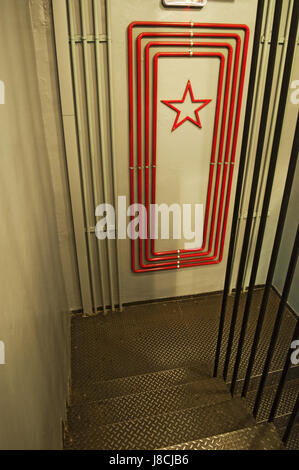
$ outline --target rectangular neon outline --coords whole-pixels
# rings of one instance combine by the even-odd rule
[[[200,23],[186,22],[182,23],[178,22],[154,22],[150,21],[146,22],[139,21],[130,23],[128,30],[129,48],[129,80],[130,112],[129,130],[130,150],[130,166],[134,165],[134,121],[132,95],[133,78],[132,61],[132,51],[133,47],[132,38],[132,32],[134,27],[149,27],[153,26],[166,27],[180,27],[201,28],[205,27],[215,29],[240,29],[244,31],[245,35],[243,53],[243,66],[242,75],[244,79],[246,69],[246,65],[249,37],[249,29],[247,25],[243,24],[228,24],[206,23]],[[185,265],[166,267],[159,267],[143,269],[137,269],[135,266],[135,257],[134,240],[132,240],[131,247],[131,266],[133,271],[137,273],[142,272],[156,271],[170,269],[176,269],[182,267],[188,267],[201,265],[204,263],[194,263]],[[240,114],[238,115],[235,125],[234,136],[233,142],[237,142]],[[133,188],[133,196],[134,194],[134,174],[130,173],[130,187]],[[231,168],[229,179],[230,189],[233,175],[233,168]],[[243,91],[243,85],[241,90],[239,88],[239,102],[241,103]],[[203,264],[213,264],[221,262],[222,257],[218,260]],[[227,215],[225,225],[223,228],[223,234],[226,230],[227,220]],[[230,196],[230,190],[226,197],[229,202]],[[232,157],[233,159],[235,156],[235,148]],[[226,212],[228,212],[228,206],[226,203]],[[193,36],[191,32],[189,36]]]
[[[234,99],[236,87],[239,62],[240,40],[239,36],[235,34],[215,33],[194,33],[193,36],[198,37],[211,37],[215,38],[222,37],[228,37],[237,41],[238,46],[235,63],[234,72],[234,81],[232,97]],[[179,250],[175,252],[176,257],[154,258],[149,258],[148,251],[148,240],[146,240],[147,244],[147,251],[145,257],[147,261],[155,261],[171,259],[172,260],[177,258],[177,253],[184,253],[192,251],[192,254],[180,256],[181,260],[185,257],[197,257],[204,256],[206,253],[198,253],[201,249],[193,250]],[[229,43],[215,43],[193,43],[193,46],[214,47],[226,47],[229,51],[229,57],[230,67],[231,69],[232,47]],[[189,37],[191,33],[141,33],[138,37],[138,42],[142,37],[158,35],[158,36],[175,37]],[[173,41],[171,43],[161,42],[151,42],[147,44],[146,49],[152,46],[157,45],[165,46],[165,45],[190,47],[190,43],[177,43]],[[218,227],[217,234],[218,234],[216,244],[218,250],[220,225],[222,225],[221,221],[222,217],[219,212],[218,222],[217,223]],[[223,135],[226,125],[226,116],[225,114],[221,134]],[[213,175],[209,180],[209,195],[211,194],[211,190]],[[216,197],[214,197],[213,205],[217,207],[218,201],[218,193]],[[139,63],[140,57],[140,53],[138,49],[138,75],[140,68]],[[148,156],[147,158],[146,167],[147,179],[148,181],[148,172],[147,168],[148,164]],[[230,82],[226,80],[227,84],[226,88],[230,88]],[[219,179],[221,171],[217,171],[217,179]],[[215,153],[214,151],[212,160],[214,163],[215,157]],[[231,108],[234,115],[234,102]],[[222,187],[225,188],[226,181],[224,180]],[[145,76],[148,80],[148,69]],[[148,146],[146,142],[146,151],[148,151]],[[208,219],[208,210],[207,212],[206,222]],[[215,221],[215,216],[214,214],[213,226]],[[146,60],[148,67],[148,56]],[[213,243],[210,243],[210,250]],[[139,148],[139,154],[142,152]],[[146,55],[149,53],[146,50]],[[140,239],[138,244],[141,244]],[[140,91],[138,87],[138,94]],[[206,224],[206,230],[207,228],[207,222]],[[212,231],[214,228],[212,225]],[[228,99],[226,103],[227,106]],[[141,259],[142,255],[140,255]]]
[[[221,133],[220,146],[217,163],[222,163],[222,156],[227,115],[228,97],[228,91],[230,88],[232,53],[232,47],[227,43],[194,43],[193,46],[214,47],[220,48],[221,47],[226,47],[229,51],[228,66],[225,89],[225,97],[223,111],[223,116],[221,128]],[[205,221],[205,232],[204,236],[203,247],[205,246],[206,235],[208,223],[209,209],[210,201],[212,193],[212,189],[213,173],[215,160],[217,139],[216,138],[212,150],[212,154],[210,162],[211,172],[209,178],[208,188],[207,207]],[[172,254],[183,253],[188,253],[193,252],[188,257],[203,256],[203,253],[197,253],[204,248],[200,249],[186,250],[178,250]],[[234,80],[233,87],[236,86],[238,71],[238,64],[235,60],[235,65],[237,64],[234,68]],[[213,212],[215,218],[216,209],[218,202],[218,193],[213,203],[214,208]],[[154,259],[150,259],[146,256],[148,261],[156,261],[161,260],[174,259],[173,257],[169,257]],[[189,43],[178,43],[172,42],[171,45],[177,46],[181,45],[185,47],[189,45]],[[219,173],[219,164],[218,165],[216,180],[216,186],[219,182],[221,171]],[[212,225],[211,229],[213,237],[215,220],[212,220]],[[162,46],[170,44],[170,43],[155,43]],[[164,254],[171,254],[168,252],[161,252]],[[231,110],[234,108],[234,102],[232,107],[230,106]],[[211,249],[212,242],[210,243],[210,251]],[[149,162],[145,162],[147,167]],[[232,92],[231,101],[233,98],[233,94]],[[151,171],[156,172],[155,168]],[[161,254],[158,251],[158,256]]]
[[[198,53],[194,52],[191,56],[189,52],[175,52],[171,53],[169,52],[167,53],[158,53],[155,55],[155,59],[159,58],[161,56],[165,57],[169,57],[173,56],[180,57],[219,57],[221,60],[222,78],[223,76],[223,71],[225,58],[222,53],[216,52],[205,52],[207,53],[202,52],[198,52]],[[141,243],[139,246],[139,258],[141,253],[140,247],[142,246],[142,245]],[[140,266],[144,266],[148,267],[150,265],[144,265],[140,263],[142,265]],[[132,174],[133,170],[131,168],[131,176]],[[170,265],[173,263],[169,263],[166,265]],[[221,100],[221,96],[220,95],[220,99],[219,102]],[[220,107],[218,111],[219,113],[220,111]],[[222,87],[222,83],[220,80],[221,85]],[[156,266],[158,265],[154,265],[152,266]],[[155,74],[156,76],[156,71]]]
[[[223,197],[225,192],[226,180],[226,168],[222,186],[221,187],[221,208],[219,212],[218,220],[217,225],[216,252],[218,251],[219,240],[219,236],[220,228],[222,224],[222,207]],[[240,37],[234,34],[234,35],[221,33],[219,36],[228,36],[233,39],[237,39],[237,43],[238,47],[237,51],[235,64],[239,65]],[[189,46],[189,44],[170,42],[172,43],[166,43],[152,42],[147,44],[146,49],[151,45],[168,45],[166,44],[177,46],[181,45],[185,46]],[[176,259],[173,257],[157,258],[153,258],[149,259],[148,252],[148,248],[147,246],[146,261],[158,261],[159,259],[163,261],[169,259]],[[234,101],[235,96],[237,76],[238,72],[237,67],[235,67],[233,94],[232,95]],[[196,33],[195,36],[198,37],[202,36],[206,36],[210,37],[212,33]],[[138,37],[138,41],[143,36],[152,36],[152,33],[141,33]],[[184,257],[196,257],[196,254],[192,254],[180,256],[181,260]],[[216,43],[212,43],[213,46],[218,47],[226,47],[224,43],[220,45]],[[231,115],[235,113],[234,106],[233,102],[231,107],[232,111]],[[177,35],[185,37],[188,36],[188,33],[180,34]],[[217,204],[218,193],[215,200],[214,196],[214,205]],[[179,250],[175,253],[183,252],[187,252],[187,250]],[[168,37],[173,35],[170,33],[165,33],[165,34]],[[208,43],[201,43],[205,46],[210,47]],[[198,256],[203,256],[206,254],[201,252]],[[140,54],[138,51],[138,58],[140,61]],[[142,260],[142,253],[140,253],[140,257]],[[161,33],[155,33],[160,36]],[[216,35],[218,33],[214,33],[214,38]],[[148,146],[146,146],[146,150],[148,150]],[[210,251],[211,247],[213,241],[210,245]],[[230,44],[227,46],[231,48]],[[139,239],[139,245],[141,242]],[[195,252],[200,250],[194,250]],[[138,66],[140,69],[139,64],[138,62]]]

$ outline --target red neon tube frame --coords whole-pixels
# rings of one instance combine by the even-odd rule
[[[233,91],[232,96],[235,96],[237,78],[239,65],[240,47],[241,38],[237,34],[217,33],[195,33],[191,32],[183,33],[143,33],[138,36],[137,41],[138,82],[138,93],[140,94],[140,59],[141,40],[145,37],[209,37],[217,38],[220,37],[231,38],[237,41],[237,49],[234,70],[235,74],[234,79]],[[211,187],[213,176],[213,169],[208,188],[208,200],[207,204],[208,208],[206,212],[205,222],[204,239],[202,248],[186,250],[182,250],[159,252],[154,252],[155,256],[171,254],[172,253],[176,254],[180,253],[199,252],[203,250],[206,243],[207,224],[209,213],[209,207],[211,192]],[[146,49],[146,67],[148,68],[148,51],[149,47],[157,45],[184,46],[186,47],[192,44],[186,43],[174,43],[176,42],[166,43],[152,42],[147,44]],[[148,251],[148,240],[146,240],[146,259],[149,261],[156,261],[161,260],[174,259],[174,257],[156,258],[150,258]],[[148,135],[146,135],[146,150],[147,154],[145,167],[147,183],[148,185],[148,169],[149,165],[148,150]],[[231,50],[231,46],[228,44],[221,43],[221,45],[215,43],[211,43],[211,47],[227,47]],[[198,253],[196,257],[204,256],[211,252],[211,242],[210,245],[209,251],[205,253]],[[139,143],[138,153],[141,154],[141,140]],[[233,116],[234,112],[233,106],[231,106],[230,115]],[[217,204],[218,193],[215,201],[214,199],[214,204]],[[137,166],[141,167],[141,158]],[[152,252],[153,251],[154,240],[152,240]],[[141,132],[141,127],[139,121],[139,132]],[[146,79],[148,80],[148,69],[146,75]],[[148,123],[147,121],[146,126],[148,134]],[[194,257],[193,253],[188,256],[189,257]],[[148,113],[146,113],[146,118],[148,121]],[[182,258],[187,256],[181,255],[180,257]],[[204,43],[202,45],[204,46],[208,43]],[[147,108],[148,110],[148,103],[146,103]],[[139,103],[139,110],[141,106]],[[213,160],[215,160],[214,155],[213,156]]]
[[[132,22],[128,28],[129,44],[129,77],[130,99],[130,110],[133,111],[133,82],[132,59],[132,31],[135,26],[139,26],[182,27],[198,28],[203,27],[221,29],[242,29],[245,33],[243,53],[243,71],[242,75],[244,80],[246,60],[247,58],[249,34],[249,29],[247,25],[233,24],[200,23],[157,22]],[[164,267],[158,267],[147,269],[136,269],[135,264],[135,259],[134,240],[132,240],[132,269],[136,272],[142,272],[154,270],[175,269],[182,267],[197,265],[193,263],[191,264],[162,268]],[[134,166],[134,117],[132,111],[130,114],[130,165]],[[233,166],[232,166],[229,177],[227,197],[227,201],[229,201],[231,191],[231,187],[233,172]],[[240,113],[235,122],[234,140],[234,144],[237,139],[237,133],[239,125]],[[228,206],[226,203],[225,218],[223,229],[223,234],[225,234],[227,223]],[[131,188],[134,188],[134,174],[130,171],[130,180]],[[231,161],[234,161],[236,146],[233,144],[234,149]],[[242,96],[243,86],[242,87],[242,91],[239,86],[239,101]],[[217,262],[222,261],[222,254],[221,256]],[[224,245],[224,235],[221,245]],[[192,36],[190,31],[190,36]]]
[[[170,52],[166,53],[157,53],[155,56],[155,69],[156,67],[157,61],[159,57],[173,57],[171,56],[180,57],[220,57],[221,59],[222,71],[222,76],[223,74],[223,68],[224,58],[223,54],[214,52],[215,53],[211,52],[203,53],[204,52],[199,53],[193,52],[191,56],[189,52]],[[156,268],[157,266],[161,266],[161,270],[163,265],[164,264],[154,265],[143,265],[141,262],[140,265],[144,268],[148,269],[149,267],[152,268]],[[175,268],[177,268],[179,263],[181,262],[177,261]],[[207,264],[205,261],[201,263],[197,265]],[[133,174],[133,178],[135,176],[134,175],[131,170],[131,178]],[[134,260],[135,258],[135,250],[134,252]],[[171,265],[167,262],[167,266]],[[221,87],[222,85],[221,80],[220,83]],[[139,256],[141,252],[142,251],[139,251]],[[215,259],[215,256],[212,258],[211,259]],[[131,242],[134,242],[133,238]],[[155,71],[155,76],[157,75]],[[184,265],[182,264],[182,266],[186,266]],[[134,266],[135,268],[135,263]]]
[[[226,86],[224,106],[221,130],[221,138],[219,155],[218,159],[218,163],[222,163],[222,156],[226,123],[227,108],[231,74],[232,52],[232,48],[230,44],[224,43],[194,43],[193,47],[203,46],[204,47],[224,47],[228,48],[229,52],[228,66],[226,82]],[[217,132],[219,117],[219,112],[218,114],[218,120],[216,114],[216,131],[213,139],[212,154],[210,165],[210,175],[209,179],[206,216],[205,227],[205,237],[206,237],[208,218],[211,195],[213,176],[216,150]],[[215,222],[215,207],[217,206],[218,190],[218,186],[220,175],[220,165],[217,165],[216,187],[217,185],[216,202],[214,199],[214,218],[211,230],[213,235],[213,233]],[[162,43],[156,42],[155,45],[171,45],[188,47],[190,43],[178,43],[174,42],[168,43]],[[177,254],[180,253],[197,252],[204,248],[199,249],[172,251]],[[157,258],[147,258],[148,261],[156,261],[161,260],[174,259],[173,257]],[[146,122],[146,150],[148,150],[148,122]],[[238,68],[235,67],[235,74],[233,87],[235,90],[236,86]],[[147,153],[146,167],[147,185],[148,183],[148,171],[147,167],[149,164],[148,154]],[[148,121],[148,106],[146,102],[147,114],[146,121]],[[148,55],[146,55],[146,67],[148,67]],[[153,182],[152,187],[153,193],[154,195],[155,185]],[[148,239],[147,241],[147,256],[148,254]],[[156,169],[154,167],[152,171],[156,173]],[[195,256],[193,253],[188,256],[190,257]],[[151,46],[152,43],[148,43],[147,47]],[[147,197],[148,195],[148,188],[146,188]],[[168,254],[168,252],[161,252],[164,254]],[[179,257],[188,257],[186,256],[182,255]],[[202,253],[199,255],[203,256],[205,254]],[[148,208],[148,199],[147,201],[147,210]],[[147,79],[148,77],[148,69],[147,71]],[[231,106],[231,113],[232,111],[233,107]],[[211,250],[211,243],[210,246],[210,250],[208,254]],[[204,241],[203,246],[206,245]],[[146,95],[148,91],[146,90]]]

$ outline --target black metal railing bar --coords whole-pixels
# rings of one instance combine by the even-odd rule
[[[271,95],[277,51],[280,27],[280,23],[282,7],[282,1],[276,0],[272,29],[271,43],[267,70],[262,109],[255,162],[251,184],[251,189],[246,222],[238,271],[234,302],[229,334],[224,365],[223,374],[224,379],[227,379],[228,372],[235,332],[237,318],[238,314],[247,257],[256,199],[261,166],[266,132],[269,112]]]
[[[258,6],[255,25],[255,32],[249,82],[245,117],[241,151],[235,199],[232,222],[232,226],[229,247],[224,289],[219,325],[219,329],[218,334],[213,375],[216,377],[218,372],[221,349],[224,328],[226,309],[231,277],[236,234],[236,228],[238,221],[241,196],[244,176],[246,158],[248,143],[250,125],[252,112],[254,94],[259,53],[259,48],[261,35],[264,6],[265,0],[258,1]]]

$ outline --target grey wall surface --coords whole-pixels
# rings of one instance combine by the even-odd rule
[[[280,293],[282,292],[289,261],[294,241],[299,220],[298,214],[299,196],[299,165],[297,164],[296,172],[289,205],[286,222],[283,234],[283,237],[277,262],[274,281],[274,285]],[[292,286],[289,297],[288,303],[295,311],[299,316],[299,264],[297,264]]]
[[[1,249],[0,286],[1,311],[0,316],[0,339],[5,345],[5,365],[0,365],[0,449],[52,449],[62,447],[61,420],[64,416],[69,374],[69,316],[60,255],[57,222],[57,188],[64,178],[53,175],[55,148],[54,140],[48,141],[44,131],[47,125],[41,108],[40,91],[40,77],[38,73],[32,30],[34,21],[32,7],[39,3],[26,0],[0,0],[0,79],[5,83],[5,104],[0,104],[0,213],[1,219],[0,242]],[[40,22],[44,21],[45,8],[41,8]],[[55,168],[58,176],[60,171],[58,162]],[[54,179],[56,194],[52,191]]]
[[[80,2],[80,0],[53,0],[57,31],[57,47],[62,101],[66,100],[65,125],[69,130],[65,133],[74,218],[80,219],[78,207],[86,214],[85,221],[81,218],[75,226],[76,237],[87,231],[86,239],[77,241],[78,259],[81,263],[80,275],[82,292],[89,301],[85,313],[91,313],[92,289],[95,306],[113,305],[118,296],[117,271],[120,275],[120,294],[123,302],[192,294],[223,289],[229,236],[237,172],[234,177],[223,261],[219,264],[177,270],[134,274],[130,265],[131,248],[129,240],[119,240],[119,263],[116,263],[116,252],[114,240],[97,242],[94,235],[95,207],[102,202],[114,203],[114,186],[117,194],[129,197],[129,182],[128,67],[128,51],[127,28],[132,20],[189,21],[246,23],[250,29],[249,56],[247,68],[237,150],[237,168],[239,159],[252,47],[257,1],[243,0],[212,0],[202,9],[163,8],[161,0],[110,0],[108,4],[111,41],[98,44],[85,38],[94,34],[94,26],[92,4],[98,6],[99,33],[105,37],[106,32],[104,0]],[[158,202],[204,202],[201,192],[205,194],[207,173],[198,156],[198,144],[195,153],[192,137],[195,128],[183,126],[174,134],[170,132],[171,110],[161,104],[158,114],[158,144],[157,196]],[[235,287],[246,222],[260,123],[271,40],[271,33],[275,2],[271,0],[266,0],[259,53],[257,77],[253,103],[253,116],[246,159],[245,176],[239,218],[231,284],[231,288]],[[286,0],[283,4],[270,105],[266,131],[254,218],[243,283],[243,287],[248,286],[257,236],[272,145],[275,135],[275,125],[287,47],[293,0]],[[267,224],[256,283],[261,285],[265,282],[286,175],[298,108],[288,101],[287,105],[269,210]],[[163,73],[158,80],[161,93],[158,100],[181,94],[188,77],[192,79],[193,65],[184,78],[185,71],[172,64],[172,70],[168,62]],[[112,81],[111,79],[113,123],[112,129],[115,139],[114,151],[115,165],[112,165],[111,139],[109,112],[109,93],[107,65],[107,43],[111,46]],[[210,94],[210,78],[207,74],[208,67],[204,67],[203,74],[197,73],[202,81],[203,93]],[[74,104],[73,96],[76,103],[76,119],[81,121],[78,143],[75,137],[75,114],[70,111]],[[291,80],[298,78],[298,46]],[[95,53],[99,49],[100,80],[97,81]],[[101,178],[104,173],[106,167],[107,196],[105,196]],[[69,52],[70,38],[74,66],[72,78]],[[85,79],[84,66],[84,55],[88,64],[89,78]],[[182,130],[186,138],[179,143],[176,139]],[[159,247],[163,243],[168,247],[170,240],[157,240]],[[98,94],[103,108],[102,112],[97,109]],[[201,147],[202,154],[209,154],[209,149]],[[113,181],[113,166],[115,167],[116,186]],[[93,184],[93,177],[98,178],[99,184]],[[176,245],[171,248],[178,249],[177,240],[171,241]],[[211,106],[201,112],[212,110]],[[90,119],[86,108],[90,108]],[[90,128],[94,137],[90,138]]]
[[[71,207],[70,202],[67,171],[64,146],[57,76],[57,69],[52,17],[51,0],[29,0],[29,6],[35,54],[35,60],[38,79],[38,89],[41,101],[43,126],[45,135],[45,139],[53,185],[55,207],[59,242],[63,268],[68,304],[71,309],[78,309],[82,306],[78,274]],[[18,0],[14,0],[12,3],[19,4]]]
[[[117,184],[118,194],[129,196],[129,177],[123,177],[128,174],[129,130],[128,120],[122,118],[128,115],[127,42],[127,27],[133,21],[151,21],[206,22],[225,23],[246,24],[250,30],[249,48],[239,132],[236,153],[236,163],[239,158],[249,73],[256,14],[257,2],[242,0],[232,2],[208,2],[206,7],[200,10],[169,9],[163,8],[161,3],[157,0],[150,0],[143,2],[136,0],[112,0],[111,4],[112,68],[113,74],[111,83],[114,97],[114,107],[115,151],[117,171]],[[229,236],[225,238],[223,261],[217,264],[166,271],[136,274],[131,271],[130,264],[130,240],[119,240],[121,285],[124,302],[128,302],[147,299],[180,296],[215,291],[223,289],[228,249]],[[193,159],[188,161],[189,169],[188,174],[179,174],[181,181],[174,186],[172,181],[166,180],[164,171],[164,185],[157,190],[160,203],[174,200],[180,204],[188,201],[193,202],[192,195],[195,186],[201,183],[198,176],[194,184],[193,168],[198,168],[196,161],[198,155],[194,148],[194,140],[190,141],[190,134],[186,134],[184,154],[184,163],[187,155]],[[189,76],[186,69],[186,76],[177,83],[169,81],[168,74],[176,79],[178,75],[177,70],[169,69],[169,73],[162,74],[159,84],[164,94],[161,98],[167,99],[180,94]],[[172,117],[170,113],[163,109],[163,115],[167,113],[168,119],[167,123],[161,118],[159,129],[160,134],[162,123],[167,127],[162,136],[168,135],[174,140],[177,134],[172,134],[169,127]],[[164,167],[166,160],[172,172],[171,163],[175,159],[161,141],[161,152],[165,154]],[[203,89],[210,84],[210,71],[206,75],[202,73]],[[230,230],[233,204],[231,202],[228,217],[228,230]],[[234,199],[236,175],[233,181],[231,201]],[[184,132],[195,131],[192,127],[185,126]],[[175,193],[181,186],[183,189]],[[197,202],[204,203],[200,198]],[[171,193],[169,188],[174,188]],[[225,7],[219,4],[225,3]],[[167,87],[171,88],[168,93]],[[120,76],[122,81],[120,87]],[[179,147],[175,145],[178,152]],[[118,109],[122,110],[121,114]]]

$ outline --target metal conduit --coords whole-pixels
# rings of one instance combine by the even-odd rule
[[[103,192],[104,202],[107,202],[108,195],[107,186],[107,172],[105,158],[109,153],[104,134],[103,113],[103,94],[100,61],[100,28],[99,23],[100,13],[98,0],[93,0],[92,7],[95,43],[94,49],[95,59],[96,104],[99,119],[100,135],[101,169],[102,178],[100,184],[98,173],[98,166],[96,142],[93,125],[92,106],[91,72],[88,60],[88,43],[87,39],[88,15],[88,6],[85,0],[79,0],[80,21],[82,32],[82,41],[84,89],[86,102],[88,151],[90,156],[91,176],[91,197],[95,207],[100,200],[101,184]],[[96,284],[97,276],[93,257],[91,236],[94,237],[95,220],[90,214],[89,196],[87,183],[89,170],[84,152],[82,109],[80,105],[79,72],[79,67],[75,51],[75,42],[71,39],[71,60],[76,112],[76,119],[80,159],[80,166],[84,206],[90,283],[92,294],[93,313],[96,313],[98,309]],[[112,128],[113,119],[112,114],[111,92],[109,89],[111,154],[113,183],[113,195],[117,211],[117,195],[114,156],[114,136]],[[107,249],[108,273],[111,307],[113,312],[116,308],[116,303],[114,297],[114,289],[112,263],[111,241],[107,239]],[[105,299],[103,265],[100,242],[95,240],[97,246],[98,266],[100,277],[99,281],[103,310],[106,314],[107,306]],[[69,34],[71,38],[75,38],[75,14],[74,5],[71,0],[67,0],[67,4],[69,23]],[[118,244],[116,239],[116,266],[119,297],[118,303],[121,310],[122,304],[120,292],[120,279],[118,261]],[[106,10],[107,31],[109,28],[108,14],[109,6]],[[108,67],[109,85],[111,80],[111,67]],[[109,55],[109,42],[108,44],[108,57]]]
[[[100,49],[101,45],[99,40],[100,34],[100,30],[99,21],[100,15],[98,3],[98,0],[93,0],[92,9],[93,7],[94,32],[96,40],[95,43],[96,76],[97,92],[97,102],[99,119],[100,133],[101,166],[102,180],[102,184],[104,203],[107,203],[108,199],[107,192],[107,182],[108,180],[105,159],[108,154],[104,130],[104,122],[103,99],[103,93],[102,78],[100,64]],[[111,308],[114,312],[115,308],[113,290],[111,251],[111,241],[107,238],[107,250],[108,272]]]
[[[80,90],[78,84],[78,65],[76,60],[74,44],[72,40],[70,43],[71,53],[71,62],[73,79],[73,83],[75,98],[76,120],[79,149],[80,162],[81,178],[83,190],[83,200],[85,215],[85,229],[93,225],[93,220],[91,220],[89,212],[89,206],[87,200],[88,189],[87,188],[87,175],[86,162],[84,158],[83,138],[82,131],[81,109],[79,103]],[[96,293],[94,284],[95,276],[94,259],[93,261],[91,242],[90,236],[92,235],[90,233],[87,229],[86,233],[89,270],[89,277],[92,295],[93,312],[95,313],[97,309],[96,302]],[[67,0],[67,4],[69,23],[69,34],[72,38],[74,34],[74,13],[71,0]]]
[[[113,190],[115,206],[115,212],[116,220],[118,220],[118,209],[117,198],[118,194],[117,189],[116,173],[115,146],[114,116],[114,107],[112,85],[113,76],[112,59],[111,29],[110,6],[109,0],[105,0],[106,21],[106,25],[108,41],[108,75],[109,101],[110,123],[111,151],[112,170],[113,182]],[[121,312],[123,310],[122,303],[121,286],[119,266],[119,247],[117,229],[115,226],[115,236],[116,256],[115,254],[116,262],[117,279],[118,289],[119,308]]]
[[[93,131],[91,108],[91,92],[90,88],[91,84],[90,69],[88,62],[87,51],[88,46],[87,41],[83,41],[83,71],[84,75],[86,96],[87,116],[88,138],[88,143],[91,160],[92,188],[94,207],[96,207],[100,197],[100,190],[98,176],[96,155],[95,138]],[[103,274],[101,254],[99,240],[95,239],[97,249],[99,269],[100,278],[99,280],[101,292],[103,309],[105,314],[106,311],[103,282]],[[86,9],[87,7],[86,2],[81,0],[80,5],[82,36],[86,38],[87,30],[87,14]],[[97,310],[97,303],[95,306],[95,314]],[[96,297],[95,302],[96,304]]]

